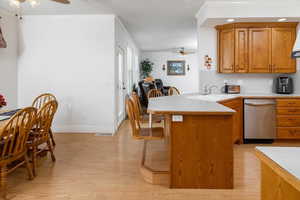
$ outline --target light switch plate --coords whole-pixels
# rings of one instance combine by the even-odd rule
[[[183,122],[183,115],[172,115],[172,121],[175,122]]]

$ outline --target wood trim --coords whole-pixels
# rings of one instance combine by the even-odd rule
[[[146,166],[141,166],[140,168],[140,172],[144,180],[149,183],[155,185],[169,185],[169,179],[170,175],[168,171],[156,171]]]
[[[235,23],[220,25],[215,26],[215,29],[220,30],[232,28],[274,28],[287,27],[296,28],[298,24],[298,22],[241,22],[239,23]]]

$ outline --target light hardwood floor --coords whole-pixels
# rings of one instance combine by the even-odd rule
[[[166,186],[151,185],[143,181],[139,171],[139,167],[142,150],[142,141],[135,141],[130,136],[129,122],[125,122],[121,127],[117,135],[113,137],[109,136],[96,136],[93,134],[55,134],[57,145],[55,152],[57,160],[55,164],[52,163],[50,158],[41,160],[38,168],[38,176],[32,181],[27,180],[25,168],[21,168],[8,177],[9,185],[9,196],[16,200],[113,200],[224,200],[260,200],[260,165],[257,158],[255,157],[253,149],[255,145],[245,145],[235,146],[234,175],[234,190],[204,190],[170,189]],[[159,141],[151,143],[147,162],[156,167],[166,168],[167,164],[167,158],[163,142]],[[293,146],[300,146],[296,142]]]

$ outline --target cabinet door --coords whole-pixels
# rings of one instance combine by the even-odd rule
[[[256,73],[266,73],[271,72],[271,29],[269,28],[250,28],[249,31],[249,72]]]
[[[234,29],[228,29],[224,30],[221,30],[219,33],[219,72],[226,73],[233,73],[234,71]]]
[[[240,28],[235,30],[235,72],[240,73],[244,73],[248,72],[248,29],[244,28]]]
[[[272,69],[274,73],[292,73],[296,72],[296,60],[291,58],[292,51],[296,36],[295,29],[293,28],[272,28]]]

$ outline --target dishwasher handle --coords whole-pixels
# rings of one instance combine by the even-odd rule
[[[245,105],[250,106],[256,107],[265,106],[271,106],[276,104],[274,103],[266,103],[262,104],[252,103],[245,103]]]

